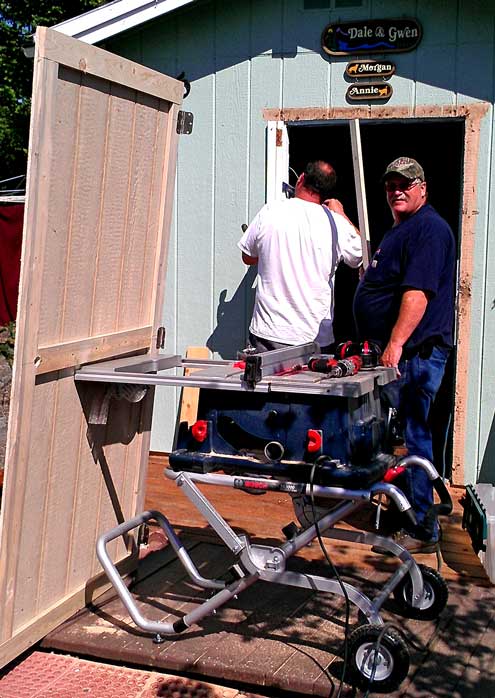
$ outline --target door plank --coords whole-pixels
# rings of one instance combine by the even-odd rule
[[[0,529],[0,668],[83,604],[101,568],[94,553],[97,536],[136,514],[143,504],[154,390],[138,403],[112,399],[108,405],[108,424],[92,425],[89,414],[104,400],[105,385],[74,382],[74,367],[88,362],[134,353],[157,353],[152,343],[160,316],[168,236],[172,203],[177,142],[176,121],[183,90],[182,83],[49,29],[37,29],[26,208],[13,384]],[[115,563],[126,558],[135,547],[132,535],[109,546]]]

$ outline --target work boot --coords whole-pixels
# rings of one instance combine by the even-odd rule
[[[392,541],[406,549],[410,554],[424,554],[437,553],[439,546],[439,538],[434,539],[424,540],[416,538],[405,530],[401,529],[389,537]],[[392,553],[378,545],[371,548],[372,552],[387,555],[392,555]]]

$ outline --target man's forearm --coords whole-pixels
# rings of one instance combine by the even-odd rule
[[[419,324],[425,313],[428,302],[427,294],[420,290],[409,290],[404,292],[402,299],[398,317],[391,334],[390,341],[403,346]]]
[[[337,213],[344,217],[354,230],[355,234],[360,238],[361,234],[359,230],[349,218],[345,212],[343,206],[339,200],[331,198],[324,201],[324,204],[329,210]]]
[[[404,292],[401,303],[398,317],[392,331],[390,339],[382,355],[382,365],[396,367],[402,355],[402,348],[421,321],[428,305],[428,296],[424,291],[412,289]]]

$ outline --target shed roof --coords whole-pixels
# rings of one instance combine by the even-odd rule
[[[190,4],[196,0],[112,0],[114,1],[57,24],[53,28],[60,32],[91,44],[97,43],[121,32],[143,23],[157,18],[183,6]]]

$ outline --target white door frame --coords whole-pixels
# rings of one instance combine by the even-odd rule
[[[283,182],[288,182],[289,170],[289,143],[287,127],[284,121],[269,121],[267,125],[267,150],[266,173],[266,202],[269,203],[273,201],[284,199],[285,195],[282,188]]]

